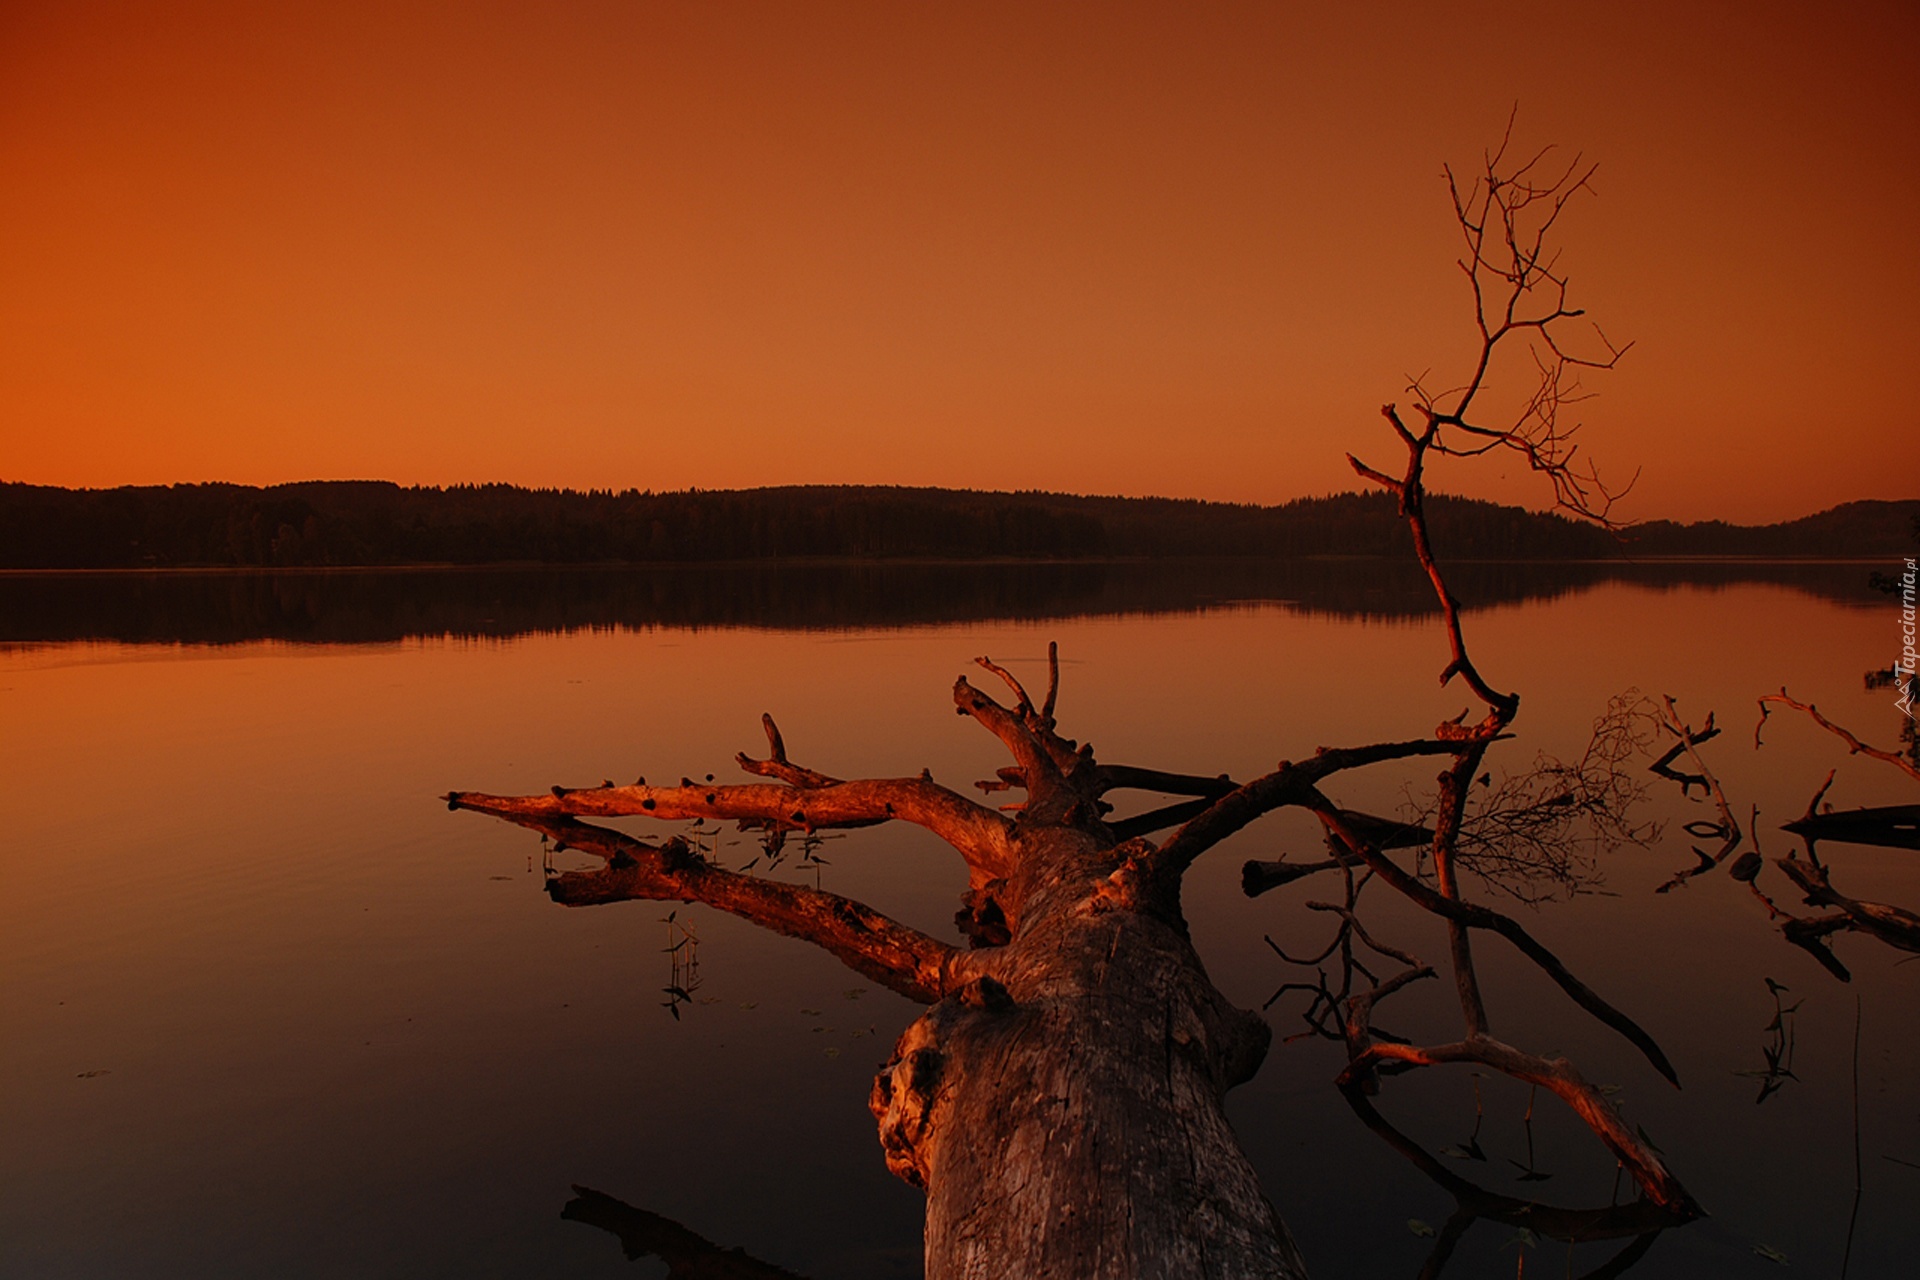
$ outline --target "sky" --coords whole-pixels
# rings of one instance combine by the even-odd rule
[[[1631,518],[1782,520],[1856,498],[1920,495],[1909,371],[1920,345],[1920,5],[1897,3],[1317,4],[333,3],[10,3],[0,13],[0,480],[76,486],[349,478],[651,489],[809,483],[941,485],[1273,502],[1357,487],[1343,455],[1397,461],[1379,410],[1420,373],[1442,386],[1461,380],[1476,341],[1441,166],[1471,170],[1517,108],[1516,144],[1596,161],[1595,194],[1569,209],[1560,238],[1574,301],[1631,351],[1578,408],[1583,452],[1619,481],[1640,474],[1621,511]],[[1439,466],[1434,487],[1540,506],[1548,491],[1499,458]],[[1519,363],[1495,371],[1496,394],[1527,390]]]

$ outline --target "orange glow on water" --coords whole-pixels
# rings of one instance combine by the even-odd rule
[[[1635,350],[1586,415],[1600,457],[1647,471],[1631,515],[1776,520],[1854,497],[1911,495],[1908,471],[1885,464],[1916,426],[1900,381],[1915,341],[1920,259],[1909,226],[1920,177],[1920,20],[1908,4],[1813,9],[1634,5],[1333,13],[1260,5],[1114,9],[473,5],[454,10],[194,4],[11,7],[0,21],[0,368],[4,479],[75,485],[348,477],[660,488],[802,482],[954,484],[1274,501],[1351,486],[1341,452],[1378,441],[1374,408],[1425,367],[1443,382],[1469,342],[1439,164],[1471,162],[1518,100],[1523,138],[1566,142],[1601,160],[1600,196],[1575,211],[1566,234],[1577,298]],[[1519,478],[1485,467],[1438,483],[1511,499],[1539,499]]]

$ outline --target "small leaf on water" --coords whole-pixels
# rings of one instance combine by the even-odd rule
[[[1604,1083],[1597,1086],[1601,1093],[1610,1097],[1618,1095],[1623,1092],[1623,1086],[1616,1084],[1606,1084]]]
[[[851,1000],[857,1000],[866,993],[868,989],[864,988],[847,989],[844,993],[844,998]]]
[[[757,1002],[748,1002],[742,1001],[738,1006],[743,1010],[750,1010],[757,1007]]]
[[[1434,1227],[1419,1219],[1409,1219],[1406,1225],[1412,1234],[1422,1237],[1433,1237],[1436,1233]]]
[[[1474,1158],[1473,1153],[1463,1146],[1456,1144],[1440,1148],[1440,1154],[1448,1156],[1452,1158],[1464,1160]]]
[[[821,1010],[810,1008],[802,1008],[798,1011],[805,1015],[812,1016],[820,1016]]]
[[[1752,1249],[1753,1253],[1778,1265],[1784,1266],[1788,1265],[1787,1255],[1770,1245],[1763,1243],[1754,1244]]]
[[[828,1059],[833,1059],[839,1057],[841,1051],[835,1047],[829,1047],[824,1050],[824,1054]]]

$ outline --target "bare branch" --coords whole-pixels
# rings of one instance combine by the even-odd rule
[[[1688,824],[1688,833],[1721,839],[1721,847],[1711,856],[1696,846],[1694,851],[1699,861],[1694,867],[1684,869],[1656,888],[1656,893],[1664,893],[1694,877],[1720,866],[1739,846],[1743,839],[1742,830],[1733,814],[1724,791],[1699,754],[1698,744],[1713,733],[1711,715],[1705,735],[1695,735],[1679,716],[1671,695],[1663,697],[1663,726],[1678,738],[1680,748],[1687,756],[1696,772],[1683,775],[1665,766],[1673,757],[1671,750],[1653,770],[1682,781],[1683,795],[1688,785],[1701,785],[1713,800],[1719,814],[1719,823]]]
[[[1036,723],[1038,716],[1024,699],[1019,710],[1010,710],[975,688],[963,677],[957,680],[953,692],[957,713],[972,717],[999,739],[1013,757],[1028,795],[1027,813],[1052,813],[1079,798],[1070,795],[1061,761],[1074,762],[1071,745],[1055,738],[1045,726]]]
[[[1166,871],[1178,875],[1205,851],[1270,811],[1304,803],[1312,793],[1312,784],[1337,772],[1389,760],[1459,753],[1463,744],[1450,740],[1413,740],[1348,748],[1322,748],[1312,759],[1301,762],[1283,762],[1275,771],[1240,786],[1222,796],[1163,843],[1154,857]]]
[[[1677,1074],[1659,1046],[1640,1026],[1585,985],[1552,953],[1511,917],[1478,905],[1448,897],[1418,880],[1344,828],[1337,809],[1318,789],[1309,788],[1301,802],[1341,835],[1382,880],[1427,910],[1461,926],[1499,933],[1531,960],[1575,1002],[1634,1044],[1662,1075],[1677,1086]]]
[[[798,1274],[759,1260],[736,1248],[722,1248],[673,1220],[627,1204],[598,1191],[575,1184],[574,1197],[562,1208],[561,1218],[600,1228],[616,1236],[629,1261],[656,1256],[667,1266],[667,1274],[675,1280],[806,1280]]]
[[[1386,1061],[1420,1067],[1454,1062],[1480,1064],[1554,1092],[1586,1123],[1631,1174],[1650,1200],[1684,1219],[1700,1216],[1699,1205],[1665,1166],[1660,1157],[1628,1125],[1604,1094],[1587,1082],[1568,1059],[1547,1059],[1530,1055],[1490,1037],[1474,1037],[1457,1043],[1428,1047],[1376,1042],[1350,1064],[1338,1079],[1344,1090],[1356,1090],[1370,1072]]]
[[[1017,702],[1014,713],[1023,717],[1034,710],[1034,704],[1024,687],[1012,673],[985,656],[975,658],[975,664],[1000,677],[1016,696]]]
[[[1173,803],[1124,819],[1106,822],[1116,841],[1125,841],[1149,835],[1190,821],[1211,806],[1213,798],[1204,797]]]
[[[1363,1123],[1455,1199],[1459,1209],[1441,1234],[1422,1276],[1438,1276],[1447,1234],[1480,1218],[1574,1244],[1637,1236],[1637,1240],[1619,1258],[1637,1259],[1659,1232],[1682,1221],[1677,1215],[1647,1199],[1592,1208],[1569,1209],[1490,1191],[1459,1176],[1445,1163],[1386,1121],[1361,1089],[1351,1088],[1341,1091]],[[1605,1275],[1619,1275],[1625,1268],[1608,1268]],[[1593,1280],[1602,1273],[1588,1273],[1586,1280]]]
[[[557,817],[646,817],[664,820],[708,819],[738,822],[749,828],[805,831],[864,827],[898,819],[932,830],[960,852],[979,881],[1005,876],[1010,868],[1010,823],[1002,816],[923,777],[915,779],[856,780],[809,787],[768,784],[726,785],[684,783],[678,787],[610,786],[573,790],[556,786],[549,795],[506,797],[473,792],[449,792],[449,807],[469,809],[511,819]]]
[[[1051,723],[1054,717],[1060,685],[1060,674],[1057,642],[1049,642],[1048,651],[1049,685],[1045,700],[1040,713],[1043,719]]]
[[[815,789],[836,784],[840,780],[813,770],[793,765],[788,760],[782,736],[770,713],[763,713],[762,722],[769,741],[770,757],[764,761],[753,760],[743,752],[736,755],[736,761],[741,769],[756,776],[771,777],[798,788]]]
[[[1765,695],[1758,699],[1760,715],[1755,727],[1754,742],[1756,749],[1761,746],[1761,732],[1768,718],[1770,703],[1777,703],[1804,713],[1822,728],[1842,739],[1848,746],[1850,754],[1864,754],[1872,758],[1892,765],[1920,782],[1920,765],[1900,755],[1870,746],[1862,742],[1847,729],[1830,721],[1812,704],[1799,702],[1791,697],[1784,686],[1778,694]]]
[[[1868,934],[1897,949],[1920,954],[1920,915],[1892,905],[1856,900],[1833,889],[1827,868],[1796,858],[1778,858],[1773,861],[1802,892],[1808,905],[1836,908],[1845,919],[1844,924],[1827,917],[1825,933],[1841,928]]]
[[[1092,784],[1099,795],[1113,790],[1128,789],[1152,791],[1166,794],[1214,797],[1225,795],[1236,789],[1236,784],[1225,774],[1208,777],[1123,765],[1103,765],[1097,765]]]
[[[964,953],[849,899],[804,886],[747,875],[713,866],[678,839],[656,847],[622,833],[559,814],[520,813],[480,808],[545,835],[564,847],[595,854],[607,860],[605,868],[559,874],[548,881],[549,895],[565,906],[583,906],[633,900],[700,902],[779,933],[813,943],[864,975],[911,999],[932,1004],[956,988],[955,969]]]
[[[1249,860],[1242,865],[1242,891],[1246,897],[1257,897],[1271,890],[1304,878],[1348,866],[1350,861],[1335,857],[1311,862],[1293,862],[1284,858],[1276,860]]]

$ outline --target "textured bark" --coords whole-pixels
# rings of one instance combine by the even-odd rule
[[[1270,1036],[1264,1020],[1231,1006],[1212,986],[1168,902],[1128,900],[1126,848],[1071,829],[1041,828],[1019,840],[1024,882],[1009,887],[1024,925],[1011,947],[981,955],[981,975],[936,1006],[903,1034],[870,1096],[890,1168],[927,1191],[927,1275],[932,1280],[966,1277],[1304,1276],[1299,1255],[1232,1134],[1222,1109],[1226,1090],[1250,1077],[1264,1056]]]

